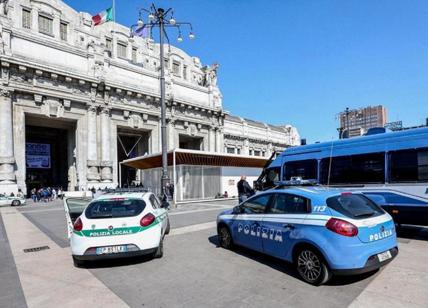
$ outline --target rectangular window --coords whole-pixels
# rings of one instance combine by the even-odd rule
[[[359,155],[335,157],[331,158],[331,169],[330,166],[330,158],[324,158],[321,162],[321,183],[324,184],[330,183],[331,184],[353,184],[376,183],[383,183],[385,175],[385,156],[383,152],[378,153],[371,153]]]
[[[257,150],[254,150],[254,156],[260,156],[261,155],[261,151]]]
[[[300,178],[307,180],[312,179],[317,179],[317,160],[313,159],[311,160],[307,160],[287,162],[284,166],[285,171],[284,169],[285,180],[291,180],[292,177],[302,177]]]
[[[235,152],[235,148],[231,147],[227,147],[227,153],[230,154],[234,154]]]
[[[348,194],[344,195],[343,195],[328,198],[326,201],[328,206],[338,212],[350,218],[357,219],[362,219],[377,216],[384,214],[384,211],[378,206],[365,196],[361,194]]]
[[[22,27],[28,29],[32,28],[31,27],[31,11],[28,9],[22,9]]]
[[[133,63],[137,63],[137,48],[132,48],[132,61]]]
[[[38,17],[39,31],[41,33],[49,35],[53,35],[53,19],[49,17],[43,15],[39,15]]]
[[[118,43],[117,46],[117,56],[121,58],[126,59],[127,57],[127,45],[123,43]]]
[[[104,219],[126,217],[134,217],[142,213],[146,206],[146,204],[143,200],[135,199],[117,198],[121,200],[105,200],[94,202],[89,205],[85,211],[85,214],[88,219]]]
[[[176,76],[180,76],[180,63],[176,61],[173,61],[173,63],[172,70],[174,75]]]
[[[274,201],[268,212],[274,214],[304,214],[309,212],[310,204],[309,200],[303,197],[289,194],[276,194]]]
[[[241,213],[246,214],[260,214],[264,213],[269,201],[271,195],[269,194],[265,194],[257,197],[255,197],[244,203],[240,206]]]
[[[68,27],[67,23],[61,22],[60,25],[60,36],[61,40],[66,41],[67,41],[67,31]]]
[[[106,38],[106,49],[110,51],[112,51],[112,39],[108,38]]]
[[[237,154],[241,154],[241,149],[239,148],[237,148]]]
[[[187,79],[187,66],[185,65],[183,65],[183,77],[186,81]]]
[[[390,152],[389,155],[389,162],[390,182],[428,182],[428,149],[417,149],[415,150],[405,150]]]

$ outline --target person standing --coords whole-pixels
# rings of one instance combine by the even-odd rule
[[[244,202],[245,200],[254,194],[254,191],[246,180],[246,176],[241,176],[241,178],[237,185],[238,192],[239,202],[240,203]]]

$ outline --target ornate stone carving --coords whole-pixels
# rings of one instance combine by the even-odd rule
[[[217,85],[217,69],[219,68],[219,64],[217,63],[215,63],[209,66],[204,66],[202,69],[204,76],[203,80],[202,85],[207,87],[209,86],[213,86],[213,87]]]
[[[9,82],[10,71],[9,68],[9,63],[7,62],[1,62],[1,77],[2,83],[3,85],[7,85]]]
[[[139,128],[141,124],[141,118],[140,114],[134,113],[133,113],[129,116],[128,121],[128,125],[134,128]]]
[[[64,113],[64,107],[59,101],[59,99],[53,98],[49,98],[45,100],[44,101],[41,107],[41,113],[48,117],[59,117],[57,118],[63,117]]]
[[[104,107],[102,108],[101,109],[101,114],[104,114],[109,116],[110,114],[110,110],[111,112],[110,108]]]
[[[0,88],[0,96],[7,97],[11,97],[12,93],[12,91],[10,89]]]
[[[101,179],[106,182],[111,182],[112,178],[113,178],[112,171],[111,167],[107,166],[101,169]]]
[[[87,109],[88,111],[88,113],[92,113],[92,114],[97,112],[98,106],[94,105],[88,105]]]

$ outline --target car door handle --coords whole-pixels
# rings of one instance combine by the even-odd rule
[[[285,224],[284,223],[283,228],[294,229],[295,229],[295,226],[291,224]]]

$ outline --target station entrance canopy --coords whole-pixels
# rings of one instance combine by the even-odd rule
[[[258,157],[220,153],[181,149],[175,149],[167,152],[168,162],[168,172],[174,187],[174,200],[177,202],[183,201],[209,199],[228,191],[229,196],[233,196],[237,195],[236,188],[236,184],[241,175],[246,175],[249,182],[257,178],[269,159],[262,157]],[[121,164],[141,170],[141,181],[144,185],[155,193],[160,193],[160,184],[162,161],[162,157],[161,153],[155,153],[122,161]]]
[[[221,153],[209,152],[194,150],[176,149],[167,152],[168,159],[168,166],[177,165],[191,165],[208,166],[231,167],[240,167],[263,168],[269,159],[262,157],[246,156]],[[149,169],[162,167],[162,156],[160,152],[156,154],[147,155],[125,160],[121,163],[123,164],[138,169]]]

